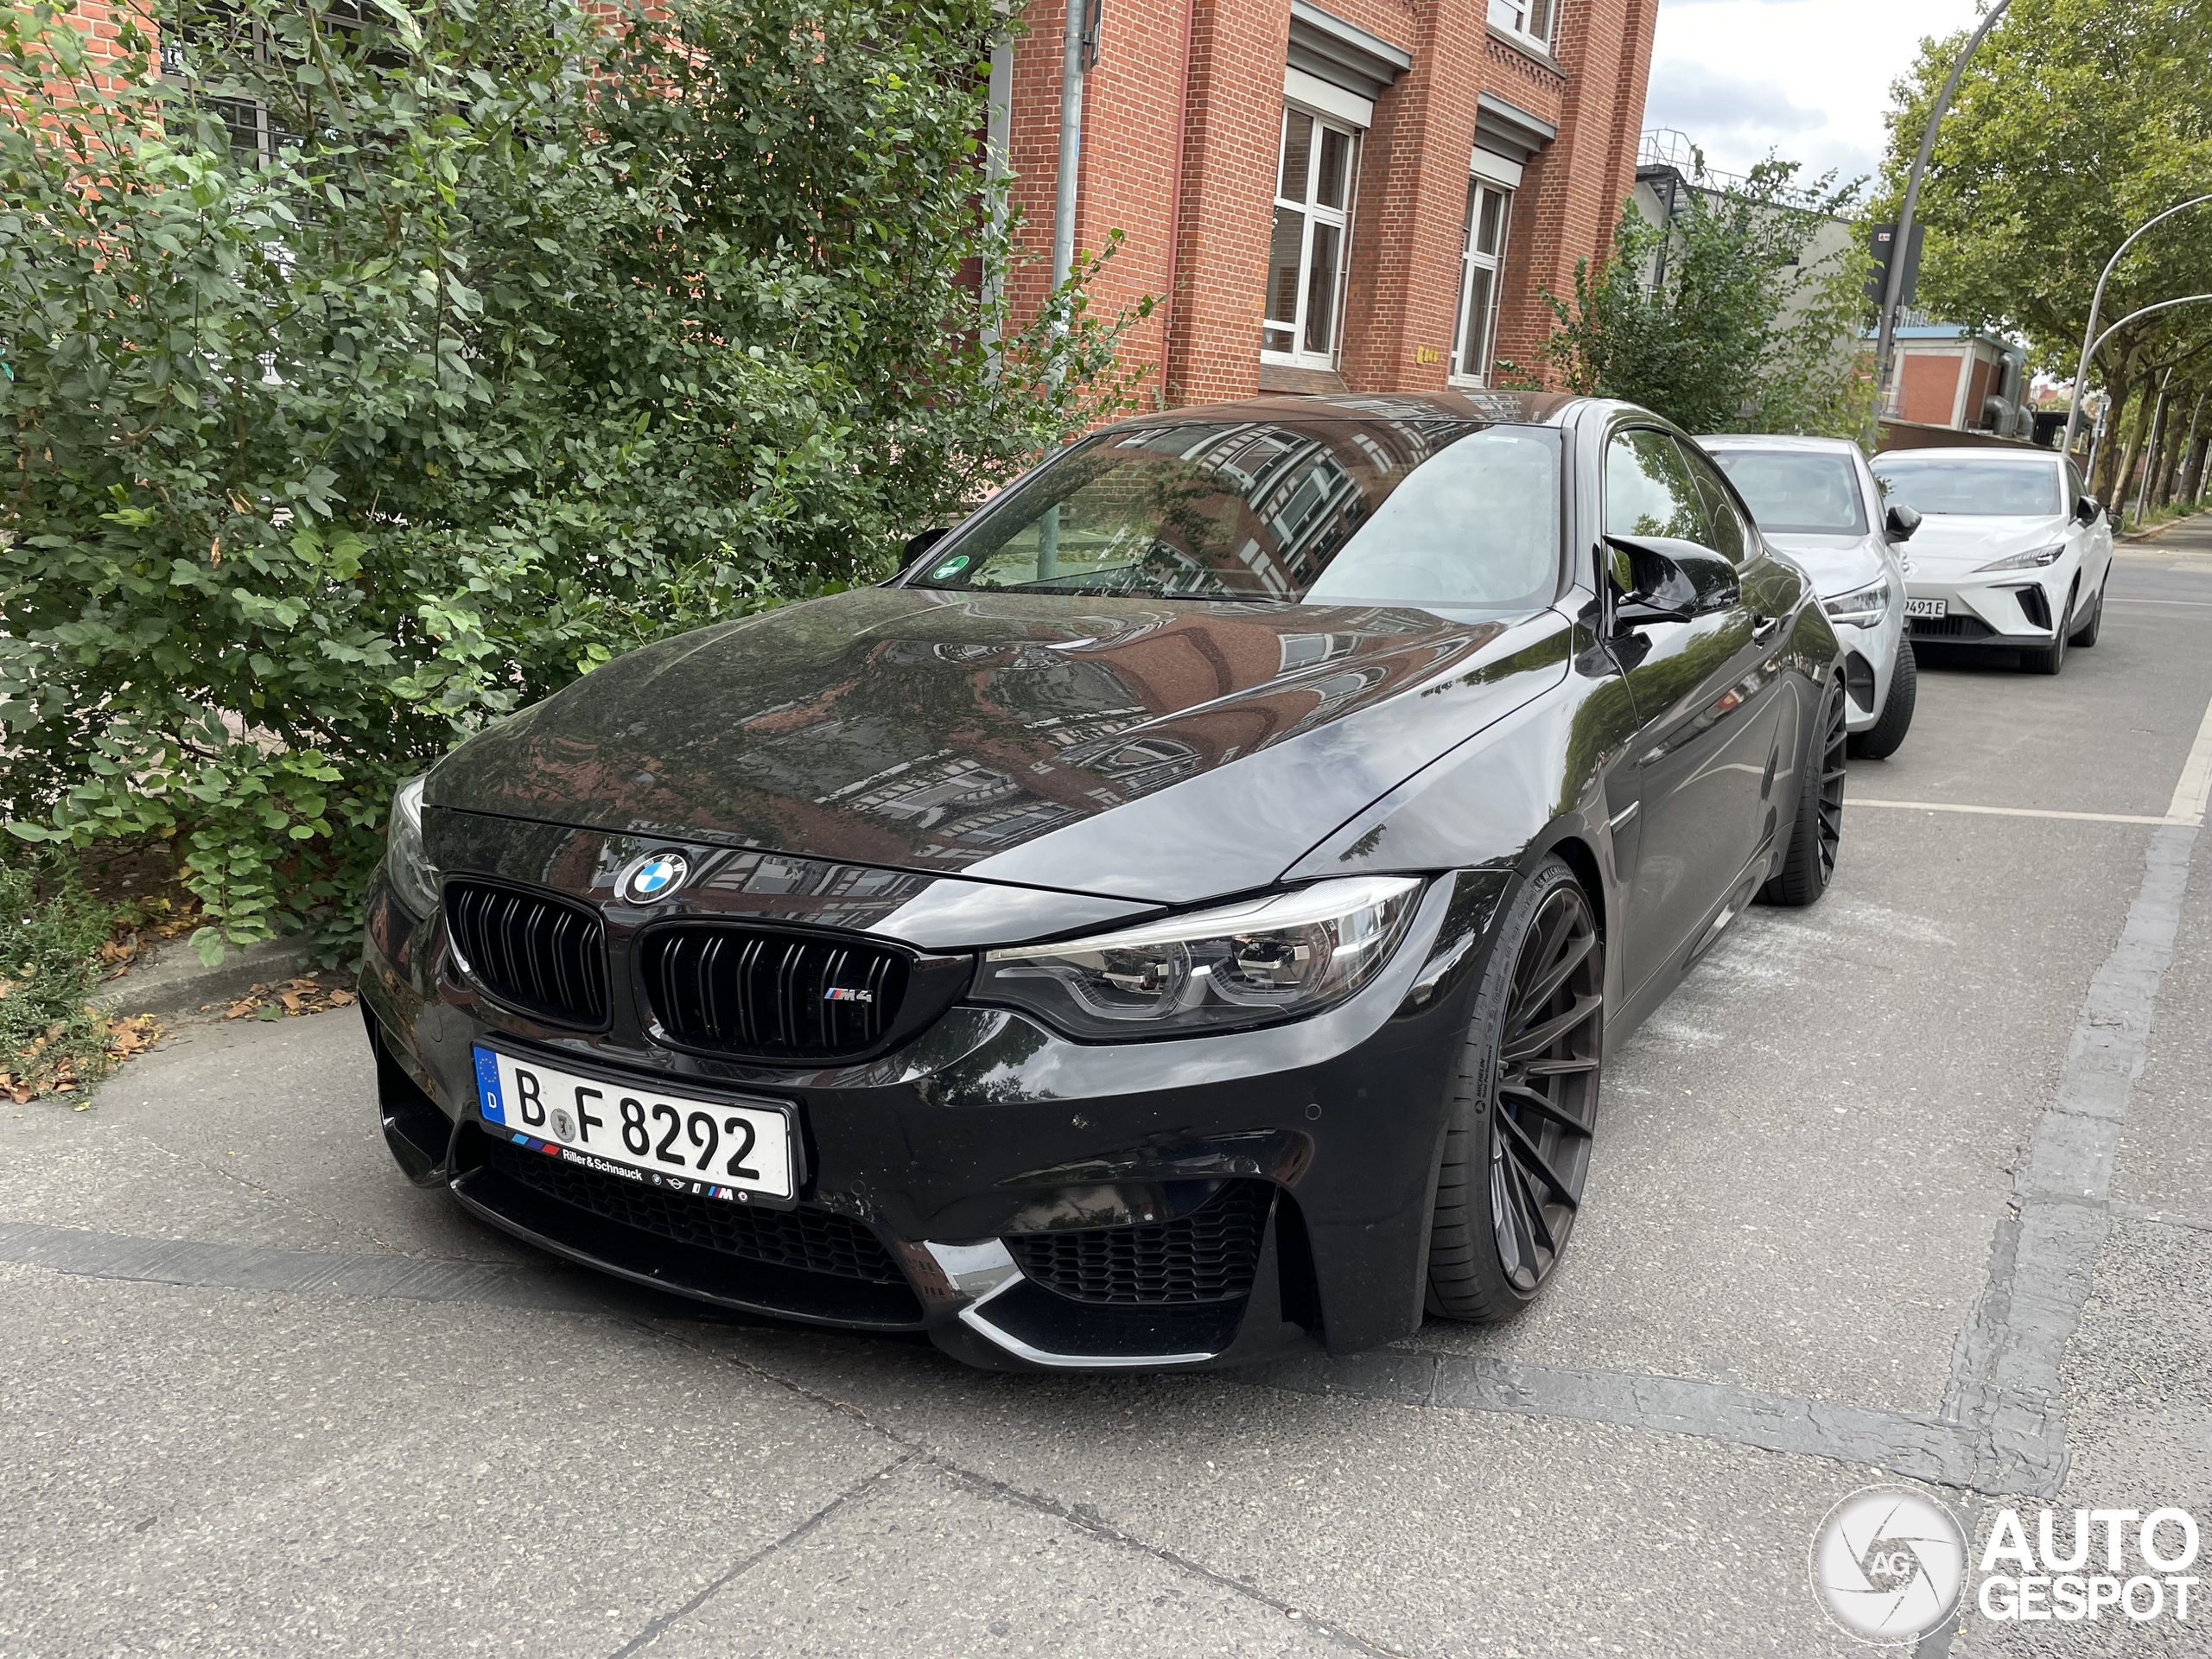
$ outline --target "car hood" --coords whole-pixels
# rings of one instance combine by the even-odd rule
[[[2064,538],[2069,521],[2064,515],[1992,516],[1928,513],[1911,538],[1898,549],[1910,573],[1961,575],[2010,555],[2046,547]]]
[[[879,587],[782,609],[660,642],[607,665],[462,745],[432,772],[427,804],[640,836],[660,836],[1173,904],[1266,885],[1338,824],[1494,720],[1565,677],[1570,625],[1551,610],[1510,621],[1458,620],[1422,609],[964,593]]]
[[[1810,579],[1815,591],[1825,599],[1852,591],[1876,580],[1885,568],[1878,541],[1862,534],[1769,533],[1764,536],[1768,543],[1801,567]]]

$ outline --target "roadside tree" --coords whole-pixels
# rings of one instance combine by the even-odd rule
[[[1686,206],[1667,226],[1652,225],[1631,204],[1623,210],[1611,258],[1598,270],[1579,264],[1571,296],[1545,296],[1557,318],[1546,353],[1554,378],[1569,389],[1639,402],[1694,432],[1766,431],[1857,436],[1865,428],[1872,389],[1859,346],[1867,258],[1854,238],[1833,236],[1837,221],[1851,214],[1859,188],[1826,175],[1807,187],[1797,183],[1798,164],[1770,159],[1725,186],[1707,177],[1700,161]]]

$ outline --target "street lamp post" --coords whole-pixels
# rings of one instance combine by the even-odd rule
[[[2069,414],[2059,452],[2070,454],[2077,431],[2086,380],[2094,349],[2091,340],[2100,346],[2104,337],[2096,335],[2096,326],[2107,283],[2117,264],[2136,240],[2158,223],[2186,209],[2212,200],[2212,193],[2189,200],[2156,215],[2128,235],[2115,251],[2105,266],[2094,290],[2069,404]]]
[[[1891,372],[1895,339],[1896,315],[1900,302],[1920,186],[1931,154],[1939,123],[1947,111],[1968,60],[2009,6],[2010,0],[1997,0],[1958,54],[1928,117],[1916,156],[1910,171],[1895,233],[1878,319],[1876,363],[1876,427],[1878,431],[1881,400]]]

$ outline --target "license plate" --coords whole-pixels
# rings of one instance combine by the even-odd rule
[[[664,1095],[644,1085],[575,1075],[532,1060],[524,1061],[479,1046],[474,1048],[480,1115],[491,1134],[505,1133],[513,1143],[618,1178],[723,1201],[789,1204],[795,1195],[791,1114],[786,1106],[762,1102],[714,1102]]]
[[[1904,613],[1909,618],[1942,619],[1948,615],[1948,601],[1944,598],[1907,599]]]

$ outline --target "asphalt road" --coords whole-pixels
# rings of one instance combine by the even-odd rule
[[[1507,1329],[1431,1326],[1398,1349],[1250,1376],[1040,1378],[977,1375],[918,1346],[708,1319],[537,1259],[400,1180],[373,1129],[369,1056],[353,1016],[197,1027],[126,1070],[84,1115],[39,1105],[0,1112],[0,1655],[940,1656],[1280,1654],[1816,1656],[1866,1651],[1827,1621],[1808,1586],[1808,1545],[1829,1506],[1869,1483],[1898,1482],[1941,1498],[1979,1532],[1998,1504],[2212,1509],[2212,877],[2183,770],[2212,704],[2212,519],[2121,556],[2101,643],[2052,679],[1928,658],[1915,731],[1892,761],[1854,764],[1838,881],[1814,910],[1749,913],[1609,1073],[1585,1221],[1545,1302]],[[2204,1623],[1995,1624],[1972,1614],[1921,1654],[2204,1654]]]

